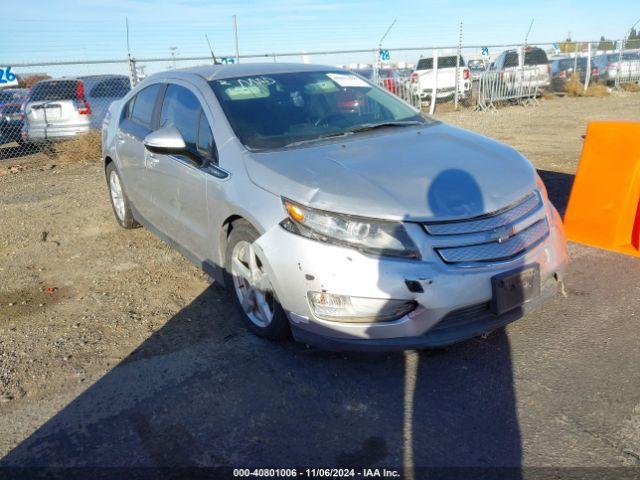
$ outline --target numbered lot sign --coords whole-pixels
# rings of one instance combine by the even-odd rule
[[[0,88],[12,86],[17,86],[18,82],[17,78],[15,74],[12,70],[12,66],[0,66]]]

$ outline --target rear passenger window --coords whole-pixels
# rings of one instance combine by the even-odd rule
[[[171,84],[167,88],[163,102],[160,119],[160,128],[167,126],[173,126],[180,131],[188,148],[195,152],[196,149],[197,135],[197,131],[199,119],[200,103],[194,94],[186,88],[178,85]]]
[[[152,116],[155,103],[158,93],[161,87],[161,84],[154,84],[143,89],[136,95],[131,112],[128,116],[133,121],[147,128],[151,128]]]

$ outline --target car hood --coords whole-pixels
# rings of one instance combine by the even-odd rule
[[[247,152],[245,162],[248,174],[255,184],[275,194],[314,208],[347,214],[391,220],[447,220],[474,217],[499,210],[523,197],[535,188],[535,170],[528,160],[512,148],[477,134],[439,122],[423,127],[407,127],[357,134],[339,141],[323,142],[299,148],[258,153]]]

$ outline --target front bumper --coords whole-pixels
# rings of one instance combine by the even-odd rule
[[[511,260],[469,268],[444,264],[437,256],[431,247],[421,244],[422,260],[370,256],[353,249],[318,242],[290,233],[278,225],[268,231],[256,241],[255,245],[263,254],[264,263],[279,301],[288,314],[294,335],[299,341],[331,348],[387,350],[430,347],[454,343],[489,331],[516,320],[555,294],[558,284],[563,278],[567,263],[566,243],[560,218],[555,209],[549,207],[549,235],[540,243],[520,256]],[[368,323],[352,323],[323,320],[315,317],[307,300],[307,291],[325,291],[336,294],[373,298],[411,300],[418,303],[417,309],[401,318],[390,322]],[[491,278],[498,274],[535,263],[540,266],[541,296],[499,317],[491,314],[487,306],[492,297]],[[411,237],[425,236],[421,226],[408,224],[407,228]],[[406,280],[419,282],[424,292],[411,292],[407,285]]]

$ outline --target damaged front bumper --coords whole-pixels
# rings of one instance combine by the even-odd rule
[[[444,264],[422,237],[416,241],[422,248],[422,260],[367,255],[354,249],[318,242],[291,233],[276,224],[256,241],[255,246],[262,254],[267,272],[279,301],[289,316],[293,334],[297,340],[329,349],[364,350],[391,350],[442,346],[477,336],[517,320],[553,296],[561,285],[567,263],[566,244],[559,215],[551,208],[548,237],[533,248],[513,260],[466,268]],[[418,307],[396,320],[370,323],[327,320],[315,315],[308,298],[309,292],[327,292],[332,294],[373,299],[404,300],[415,302]],[[501,315],[493,314],[490,306],[493,294],[491,280],[494,276],[533,264],[539,265],[541,286],[540,295]],[[421,226],[406,225],[413,238],[426,236]]]

